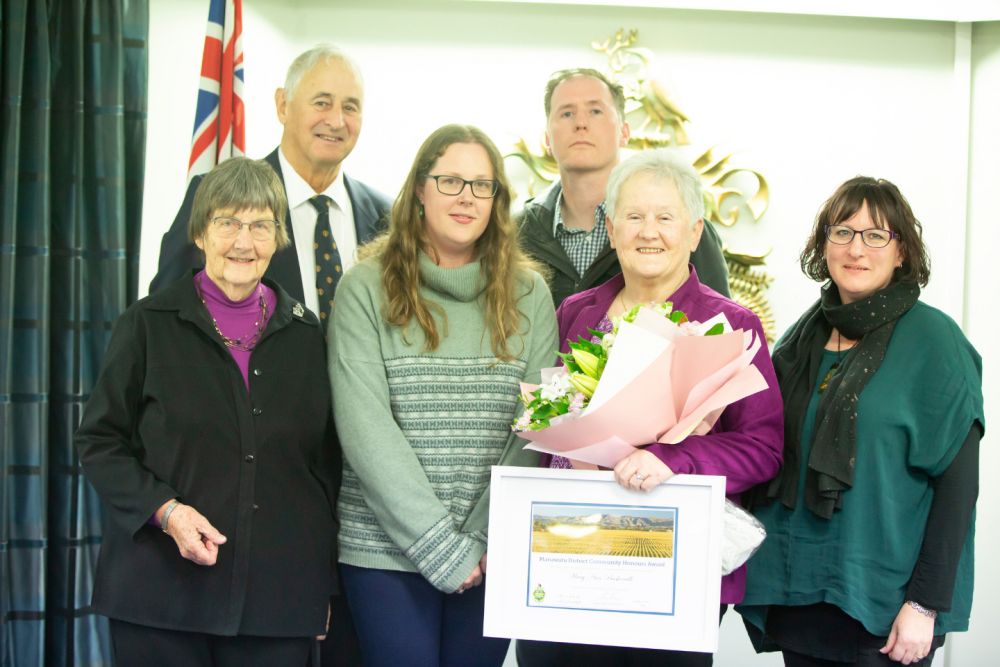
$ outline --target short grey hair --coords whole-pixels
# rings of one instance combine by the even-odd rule
[[[337,61],[344,63],[352,70],[362,87],[363,82],[360,70],[355,61],[351,58],[341,49],[331,44],[318,44],[295,58],[288,69],[284,84],[285,100],[291,100],[303,76],[320,62]]]
[[[241,157],[232,157],[219,164],[206,174],[197,187],[192,206],[188,229],[191,242],[205,237],[212,218],[224,211],[238,212],[253,209],[268,209],[273,214],[276,224],[276,247],[280,249],[289,245],[290,241],[286,226],[287,202],[284,185],[272,167],[264,161]]]
[[[694,169],[676,150],[663,148],[647,150],[637,153],[617,165],[610,174],[607,186],[605,204],[607,216],[613,220],[620,195],[625,183],[638,174],[648,174],[654,178],[672,181],[677,189],[687,212],[691,219],[692,226],[705,215],[704,195],[700,177]]]

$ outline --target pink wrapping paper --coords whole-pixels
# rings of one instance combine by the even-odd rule
[[[576,467],[581,462],[609,468],[640,446],[656,442],[674,444],[693,434],[700,435],[709,432],[727,405],[767,388],[767,383],[752,361],[762,344],[751,331],[737,330],[715,336],[678,335],[675,325],[665,328],[649,319],[640,317],[635,321],[637,332],[621,327],[593,400],[585,410],[555,418],[547,429],[522,432],[518,435],[530,441],[526,448],[571,459]],[[614,391],[601,391],[607,377]],[[649,337],[650,328],[655,328],[656,337]],[[524,385],[522,391],[530,391],[535,388]]]

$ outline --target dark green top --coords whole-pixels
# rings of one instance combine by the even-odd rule
[[[757,509],[755,513],[766,526],[769,536],[749,563],[747,592],[739,611],[758,628],[763,628],[766,605],[803,605],[826,602],[837,606],[875,635],[887,636],[905,598],[906,589],[919,555],[933,495],[930,481],[948,467],[976,420],[985,425],[981,388],[981,358],[949,316],[920,302],[899,319],[882,365],[859,397],[855,485],[843,495],[843,506],[829,521],[815,516],[802,503],[806,467],[819,399],[818,384],[838,357],[838,352],[825,352],[803,427],[802,472],[794,511],[777,502]],[[973,589],[973,549],[974,527],[970,527],[960,558],[951,609],[938,615],[934,634],[967,629]]]

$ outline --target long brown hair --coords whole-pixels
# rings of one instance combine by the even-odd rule
[[[362,255],[378,257],[382,265],[382,283],[386,299],[382,315],[388,323],[405,329],[414,318],[425,334],[427,351],[437,349],[441,338],[430,310],[444,314],[440,307],[423,299],[419,292],[422,281],[419,268],[419,254],[428,244],[420,202],[416,195],[417,186],[425,180],[436,162],[453,143],[473,143],[481,145],[488,153],[495,179],[499,184],[485,231],[475,244],[486,286],[483,302],[484,319],[489,330],[493,353],[505,361],[514,357],[507,348],[507,339],[517,333],[521,324],[521,315],[517,306],[517,281],[532,281],[527,272],[537,267],[524,253],[519,244],[517,226],[510,213],[511,191],[500,152],[486,134],[474,126],[453,124],[441,127],[430,135],[419,149],[412,166],[391,211],[389,231],[366,246]]]

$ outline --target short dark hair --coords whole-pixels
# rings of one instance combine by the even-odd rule
[[[281,249],[290,243],[286,227],[287,200],[283,184],[273,168],[265,162],[244,157],[232,157],[215,167],[201,180],[195,194],[188,226],[189,238],[192,242],[205,236],[212,217],[222,210],[240,211],[250,209],[267,209],[271,211],[277,224],[275,238],[277,248]]]
[[[551,114],[551,99],[556,87],[568,79],[580,76],[585,76],[599,80],[606,85],[610,93],[619,116],[619,121],[625,122],[625,97],[623,87],[612,81],[600,71],[590,68],[572,68],[557,71],[552,74],[546,84],[544,100],[544,106],[546,118]]]
[[[908,202],[896,186],[888,180],[859,176],[844,182],[823,205],[816,219],[812,233],[800,256],[800,264],[804,274],[817,281],[829,280],[830,276],[825,257],[826,237],[825,226],[840,224],[852,217],[867,203],[869,213],[878,227],[898,233],[902,257],[902,266],[895,270],[892,281],[926,285],[930,275],[930,260],[922,239],[922,226],[915,216]]]

